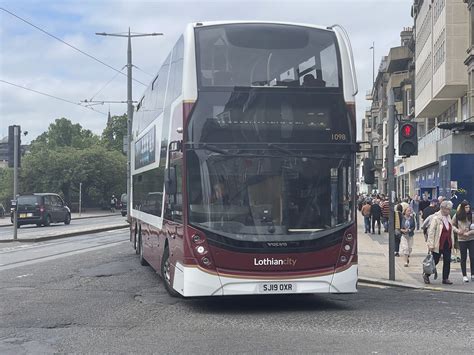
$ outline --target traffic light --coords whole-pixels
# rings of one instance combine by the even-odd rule
[[[404,156],[408,157],[413,155],[417,155],[418,151],[417,127],[416,123],[408,122],[400,122],[399,127],[399,139],[398,152],[400,156]]]
[[[372,159],[366,157],[363,161],[363,170],[364,182],[367,184],[374,184],[375,182],[375,170],[376,170]]]
[[[8,143],[8,167],[14,167],[14,160],[15,138],[15,129],[17,129],[17,137],[16,142],[18,149],[18,167],[22,166],[21,165],[21,131],[20,126],[14,125],[13,126],[9,126]]]

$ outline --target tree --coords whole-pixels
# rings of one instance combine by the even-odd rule
[[[123,152],[123,140],[127,135],[127,115],[125,114],[121,116],[114,116],[110,117],[104,130],[102,134],[102,141],[107,148],[113,150],[120,152]]]
[[[65,147],[71,147],[80,149],[92,146],[99,143],[99,137],[95,135],[89,130],[85,129],[84,130],[80,124],[74,124],[65,117],[55,120],[55,122],[49,125],[48,130],[36,138],[32,143],[31,150],[40,149],[44,147],[52,148]]]
[[[7,168],[0,168],[0,202],[5,207],[6,212],[9,211],[10,202],[13,198],[13,169]]]
[[[110,151],[98,144],[84,149],[78,149],[70,147],[65,147],[54,149],[43,149],[35,151],[25,157],[23,168],[21,172],[22,190],[34,192],[57,192],[61,194],[69,205],[74,204],[79,200],[79,184],[82,183],[83,202],[85,206],[97,206],[106,204],[107,199],[114,193],[119,194],[125,191],[126,181],[126,157],[118,152]]]

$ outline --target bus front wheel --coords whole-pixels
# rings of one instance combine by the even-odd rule
[[[168,293],[173,297],[178,297],[179,293],[175,291],[172,287],[171,282],[171,265],[169,255],[169,249],[167,245],[166,246],[163,255],[161,265],[161,273],[165,287]]]

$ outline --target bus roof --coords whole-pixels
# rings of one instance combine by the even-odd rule
[[[329,31],[333,32],[334,31],[326,26],[320,26],[311,24],[297,23],[288,22],[272,21],[260,21],[240,20],[242,21],[236,20],[231,21],[215,21],[195,22],[190,24],[193,28],[199,27],[214,26],[218,25],[237,24],[272,24],[287,25],[305,27],[313,28],[323,30]]]

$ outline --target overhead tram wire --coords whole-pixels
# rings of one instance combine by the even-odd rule
[[[11,15],[40,31],[49,36],[64,44],[86,56],[96,61],[117,72],[125,76],[127,76],[126,74],[97,58],[68,43],[56,36],[46,31],[21,17],[2,7],[0,7],[0,9],[7,13]],[[146,87],[147,85],[140,81],[132,78],[134,81]]]
[[[1,79],[0,78],[0,82],[19,88],[32,92],[58,100],[65,102],[85,108],[101,114],[107,116],[107,114],[101,111],[95,109],[91,107],[86,106],[79,103],[75,102],[62,98],[49,94],[32,89]]]
[[[109,85],[118,75],[118,74],[122,72],[127,66],[126,65],[122,67],[121,71],[117,73],[99,90],[91,97],[89,101],[93,101],[93,99]]]

